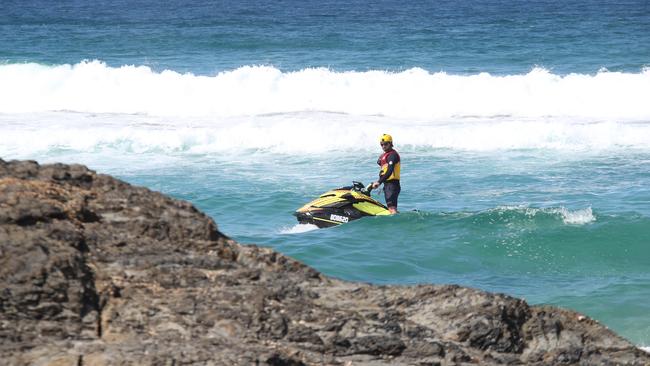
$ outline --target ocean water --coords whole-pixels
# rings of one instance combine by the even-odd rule
[[[550,304],[571,308],[589,315],[644,348],[650,344],[650,3],[646,1],[406,1],[281,1],[262,3],[250,1],[132,2],[3,0],[0,4],[0,157],[4,159],[34,159],[40,162],[75,162],[190,202],[216,219],[220,230],[239,241],[272,247],[334,277],[380,284],[453,283],[525,298],[530,304]],[[326,230],[297,224],[291,212],[324,191],[358,180],[368,183],[377,178],[378,136],[390,132],[403,161],[399,215],[364,219]]]

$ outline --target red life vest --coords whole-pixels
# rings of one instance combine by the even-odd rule
[[[388,170],[389,165],[388,162],[388,157],[392,154],[397,154],[397,162],[394,167],[393,173],[385,181],[396,180],[400,179],[400,165],[401,160],[399,155],[396,150],[391,150],[381,155],[377,163],[380,165],[380,176],[384,175]]]

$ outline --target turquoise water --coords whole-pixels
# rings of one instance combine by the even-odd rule
[[[378,3],[281,1],[262,5],[244,2],[159,3],[3,1],[0,5],[0,156],[4,159],[35,159],[41,162],[81,162],[96,170],[190,201],[215,219],[221,231],[241,242],[270,246],[337,278],[384,284],[453,283],[523,297],[531,304],[554,304],[585,312],[639,345],[650,346],[650,106],[650,5],[644,1],[535,2],[501,1]],[[318,230],[298,224],[290,213],[322,192],[357,180],[369,183],[377,175],[378,137],[383,133],[392,133],[403,161],[399,216],[362,219],[336,228]]]

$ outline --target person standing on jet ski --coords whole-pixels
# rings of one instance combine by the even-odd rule
[[[391,214],[397,213],[398,196],[401,190],[400,181],[400,157],[397,151],[393,150],[393,140],[391,135],[383,134],[380,139],[380,144],[384,152],[379,158],[377,163],[380,167],[379,180],[372,184],[373,189],[375,189],[382,184],[384,185],[384,192],[386,204]]]

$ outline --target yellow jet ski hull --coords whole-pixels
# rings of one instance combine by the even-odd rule
[[[390,215],[390,212],[385,205],[374,199],[370,195],[369,188],[364,188],[363,184],[357,182],[353,182],[353,186],[335,189],[324,193],[317,198],[298,209],[294,214],[301,224],[313,224],[319,227],[328,227],[335,226],[367,216],[373,216]]]

